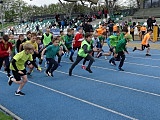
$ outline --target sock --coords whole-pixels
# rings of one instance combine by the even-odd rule
[[[18,88],[17,93],[20,91]]]

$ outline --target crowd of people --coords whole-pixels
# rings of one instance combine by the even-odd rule
[[[56,36],[50,32],[50,27],[46,28],[46,31],[40,38],[36,33],[28,31],[25,36],[22,34],[20,34],[18,40],[15,40],[13,34],[5,35],[1,38],[0,43],[0,70],[4,65],[4,71],[6,71],[9,79],[7,84],[12,85],[13,82],[19,84],[19,88],[15,91],[15,95],[22,96],[26,94],[22,92],[22,90],[28,79],[27,76],[31,76],[36,71],[32,72],[35,67],[38,71],[42,71],[42,64],[43,62],[47,64],[46,69],[44,72],[47,76],[52,77],[54,76],[54,72],[61,64],[61,60],[65,54],[66,55],[70,56],[68,57],[72,64],[70,68],[68,68],[69,72],[69,76],[72,76],[73,71],[77,64],[82,60],[83,60],[82,68],[92,74],[91,66],[95,61],[94,57],[98,58],[102,56],[111,56],[111,59],[109,61],[110,64],[116,66],[116,61],[120,61],[118,67],[118,71],[124,71],[123,66],[125,58],[125,54],[128,53],[126,46],[128,42],[132,41],[133,37],[130,28],[129,32],[128,26],[132,25],[126,24],[122,27],[119,26],[110,19],[109,21],[104,23],[100,24],[98,28],[94,30],[92,26],[89,21],[86,22],[76,27],[76,33],[74,28],[68,28],[65,35],[63,30],[60,31],[60,35]],[[142,39],[142,47],[141,49],[134,47],[133,51],[138,50],[143,50],[147,48],[146,56],[150,56],[149,51],[149,42],[148,42],[151,38],[152,31],[153,30],[149,29],[147,35],[146,33],[142,34],[145,36]],[[108,44],[109,52],[104,52],[104,45],[105,41]],[[76,52],[76,59],[74,60],[73,56]],[[86,65],[86,61],[89,61],[88,65]],[[12,75],[11,73],[12,70]]]

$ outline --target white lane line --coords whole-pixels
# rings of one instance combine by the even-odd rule
[[[143,93],[158,97],[160,97],[160,94],[158,94],[154,93],[141,90],[129,87],[116,84],[108,82],[103,81],[96,79],[91,78],[78,75],[73,74],[73,76],[74,76],[85,79],[92,81],[101,83],[106,84],[117,87],[130,90]],[[61,71],[56,70],[56,72],[58,72],[63,74],[67,74],[68,76],[68,73]]]
[[[124,71],[119,71],[115,69],[108,68],[97,66],[92,65],[92,67],[101,69],[106,70],[118,72],[116,71],[120,72],[124,72],[123,73],[135,75],[140,76],[152,78],[156,79],[160,79],[159,75],[157,78],[157,76],[153,76],[149,75],[136,73]],[[70,63],[72,62],[60,61],[66,63]],[[78,64],[79,66],[81,65],[79,64]]]
[[[135,65],[140,66],[151,67],[156,68],[160,68],[160,66],[156,66],[150,65],[141,64],[129,62],[125,62],[125,63]]]
[[[116,111],[102,106],[88,101],[86,100],[84,100],[80,98],[73,96],[63,92],[50,88],[40,84],[33,82],[30,81],[28,82],[35,85],[49,90],[60,94],[68,97],[79,101],[90,105],[96,107],[110,112],[121,116],[132,120],[138,120],[138,119],[131,117],[122,113]]]
[[[30,81],[27,81],[30,83],[35,85],[49,90],[60,94],[68,97],[79,101],[90,105],[96,107],[107,111],[118,115],[132,120],[139,120],[137,119],[132,117],[124,114],[116,111],[102,106],[88,101],[86,100],[84,100],[80,98],[73,96],[63,92],[53,89],[43,85]],[[5,72],[1,71],[0,72],[0,73],[7,74]]]
[[[123,73],[135,75],[140,76],[152,78],[156,79],[160,79],[160,77],[148,75],[136,73],[124,71],[120,71],[113,69],[107,68],[96,66],[91,66],[93,67],[106,70],[114,71],[118,72],[116,71],[120,72],[124,72]]]
[[[151,67],[156,68],[160,68],[160,66],[149,65],[136,63],[130,62],[126,62],[125,60],[125,63],[139,66]],[[106,60],[104,59],[99,58],[95,58],[96,60],[100,60],[106,62]],[[108,58],[107,60],[109,60]]]
[[[160,59],[156,59],[147,57],[143,56],[145,57],[140,57],[132,56],[128,55],[130,56],[127,56],[127,58],[136,58],[148,60],[160,61]]]

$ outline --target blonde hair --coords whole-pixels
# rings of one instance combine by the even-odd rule
[[[25,51],[28,50],[33,50],[34,48],[32,44],[30,43],[25,43],[23,46],[23,47]]]

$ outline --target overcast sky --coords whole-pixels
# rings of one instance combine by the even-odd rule
[[[44,4],[48,5],[52,3],[58,3],[60,1],[56,0],[31,0],[33,1],[27,0],[23,0],[29,4],[40,6],[42,5],[43,7]],[[64,0],[60,0],[62,1]]]

